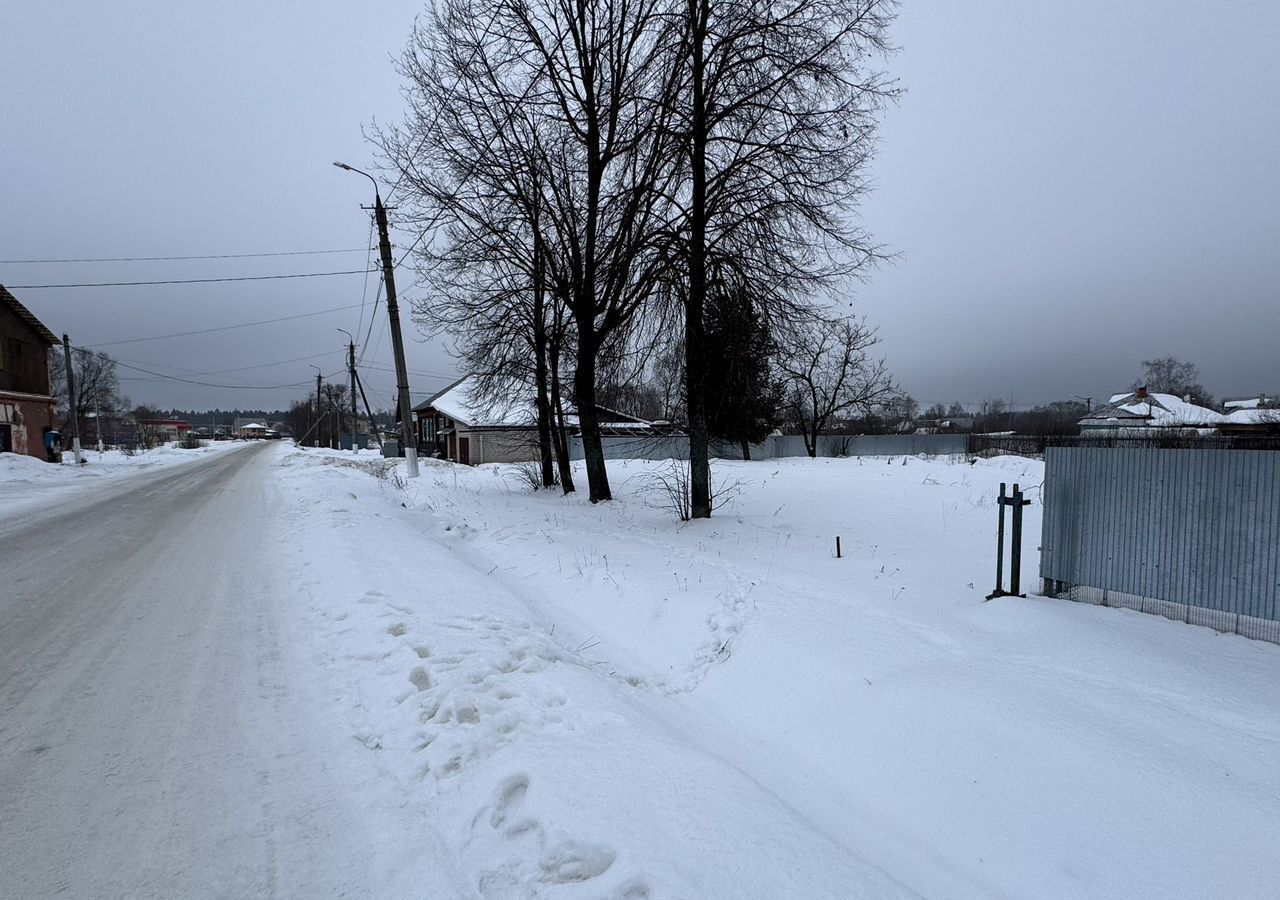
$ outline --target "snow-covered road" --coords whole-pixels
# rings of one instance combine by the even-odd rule
[[[279,501],[269,462],[276,448],[258,445],[131,481],[129,490],[52,509],[40,519],[9,519],[0,525],[0,811],[0,898],[409,896],[432,892],[431,836],[421,816],[387,808],[378,783],[358,784],[362,767],[343,764],[361,748],[328,730],[290,646],[299,641],[280,590],[270,512]],[[415,856],[394,858],[410,841],[417,844]]]
[[[981,600],[991,580],[995,489],[1006,480],[1035,488],[1044,472],[1036,460],[836,459],[716,463],[716,476],[741,494],[712,521],[679,525],[644,489],[667,462],[610,463],[618,498],[606,505],[528,488],[516,467],[424,463],[421,479],[407,482],[393,460],[275,444],[245,447],[50,495],[43,516],[0,519],[0,898],[339,897],[463,900],[939,900],[1272,898],[1280,832],[1280,648],[1137,613],[1038,598]],[[1030,508],[1025,546],[1038,545],[1040,517]]]

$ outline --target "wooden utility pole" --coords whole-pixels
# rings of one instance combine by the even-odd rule
[[[78,410],[71,350],[68,335],[64,334],[63,338],[64,356],[67,382],[69,411],[72,428],[74,455],[76,464],[80,465],[84,463],[81,445],[79,430]]]

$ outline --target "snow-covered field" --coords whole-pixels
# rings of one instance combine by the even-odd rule
[[[86,464],[76,467],[73,453],[66,451],[61,464],[52,464],[30,456],[11,453],[0,454],[0,519],[67,501],[73,497],[92,495],[109,486],[119,484],[134,476],[192,462],[247,446],[242,442],[228,441],[204,444],[198,449],[183,449],[171,444],[127,455],[120,450],[85,450],[83,454]]]
[[[293,665],[313,676],[339,727],[366,748],[370,767],[438,830],[447,848],[430,848],[459,898],[832,898],[875,897],[1142,898],[1273,897],[1280,843],[1280,647],[1140,614],[1041,598],[982,600],[993,584],[996,489],[1002,480],[1030,488],[1024,571],[1035,575],[1041,463],[1011,457],[979,462],[878,458],[716,463],[715,480],[738,486],[736,501],[710,521],[681,525],[642,490],[659,463],[609,463],[616,501],[600,505],[527,487],[513,467],[424,463],[422,478],[406,484],[395,464],[375,456],[279,449],[286,572],[299,587],[306,634]]]

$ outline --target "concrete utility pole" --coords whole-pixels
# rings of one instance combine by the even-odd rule
[[[80,440],[77,402],[70,344],[68,335],[64,334],[63,339],[64,355],[68,393],[68,399],[70,418],[72,426],[74,457],[77,466],[84,463]]]
[[[316,410],[315,436],[313,439],[313,447],[319,448],[320,444],[320,433],[319,424],[321,416],[321,401],[322,375],[318,367],[311,366],[317,368],[316,405]]]
[[[348,352],[349,386],[351,413],[351,438],[353,454],[358,454],[358,441],[356,383],[355,348],[353,336],[344,329],[338,329],[349,337]]]
[[[408,477],[419,477],[416,439],[412,421],[412,407],[403,348],[394,277],[394,265],[391,249],[386,211],[381,199],[377,181],[367,173],[339,161],[333,164],[342,169],[364,175],[375,184],[375,215],[380,237],[380,251],[387,302],[387,308],[394,354],[401,421],[401,439],[406,459]]]

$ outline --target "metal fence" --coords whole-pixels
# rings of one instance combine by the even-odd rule
[[[818,435],[816,450],[819,457],[938,455],[964,454],[968,450],[968,436],[960,434],[902,435]],[[601,439],[606,459],[686,459],[688,455],[688,439],[686,435],[658,435],[654,436],[606,436]],[[752,460],[762,460],[808,456],[801,435],[772,435],[759,444],[750,445]],[[736,443],[712,442],[712,456],[724,459],[742,459],[741,449]],[[583,459],[581,439],[576,437],[571,440],[570,457],[575,460]]]
[[[975,434],[968,436],[968,453],[976,455],[1014,454],[1028,456],[1043,456],[1049,447],[1140,448],[1187,449],[1280,450],[1280,435],[1268,434],[1204,435],[1181,429],[1150,429],[1150,434],[1119,433],[1100,429],[1076,435]]]
[[[1046,449],[1043,521],[1040,573],[1046,595],[1140,610],[1280,643],[1280,452],[1242,449],[1168,449],[1124,447],[1050,446]]]

